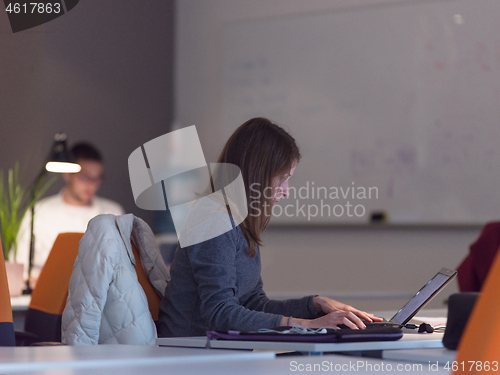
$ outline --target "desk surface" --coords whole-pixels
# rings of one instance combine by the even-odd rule
[[[121,366],[140,366],[167,365],[216,361],[220,362],[242,360],[273,359],[276,355],[271,352],[253,352],[218,350],[210,350],[187,348],[171,348],[152,346],[113,345],[98,345],[94,346],[67,346],[25,347],[5,347],[0,350],[0,373],[27,371],[62,368],[89,368],[94,369]]]
[[[214,340],[210,341],[210,347],[214,349],[250,349],[280,351],[296,351],[312,353],[337,352],[351,352],[381,350],[404,349],[439,348],[443,347],[442,341],[443,333],[419,334],[415,331],[405,330],[406,331],[402,339],[395,341],[360,342],[354,343],[298,343],[280,342],[246,341]],[[157,338],[157,344],[162,346],[177,347],[181,347],[202,348],[206,347],[207,341],[205,336],[195,337]],[[446,309],[425,309],[414,318],[425,317],[441,317],[446,316]],[[390,318],[395,313],[386,311],[379,311],[374,314],[385,318]],[[445,317],[442,322],[446,322]]]
[[[31,295],[22,295],[24,296],[12,297],[10,298],[11,302],[12,310],[15,311],[27,311],[31,299]]]
[[[383,351],[382,358],[386,359],[413,362],[425,363],[429,363],[429,362],[433,364],[438,363],[439,366],[444,366],[448,362],[450,365],[455,359],[458,352],[444,348],[437,348],[435,349],[424,349],[402,350],[393,350]]]
[[[254,349],[263,350],[312,352],[316,353],[350,351],[348,352],[361,351],[400,349],[437,348],[443,347],[442,341],[443,333],[422,334],[414,333],[405,333],[402,339],[395,341],[381,341],[367,342],[345,343],[306,343],[247,341],[217,340],[212,340],[209,346],[213,349]],[[207,337],[182,337],[180,338],[157,338],[157,344],[163,346],[180,347],[205,348],[207,341]]]
[[[428,364],[403,363],[386,360],[367,358],[355,358],[347,356],[327,355],[319,357],[283,357],[270,360],[258,359],[215,362],[216,361],[206,362],[174,363],[169,365],[155,364],[145,367],[139,363],[131,365],[116,364],[105,368],[72,368],[51,370],[50,375],[134,375],[138,374],[157,375],[172,374],[195,375],[203,374],[208,375],[233,374],[244,375],[276,375],[296,373],[347,373],[354,372],[358,374],[391,373],[415,373],[420,375],[429,374],[450,374],[442,367],[436,367],[430,368]],[[16,373],[20,375],[41,375],[46,373],[35,371]]]

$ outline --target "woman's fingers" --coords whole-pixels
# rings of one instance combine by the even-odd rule
[[[369,322],[373,322],[373,319],[374,317],[367,313],[363,311],[358,311],[358,313],[357,315],[361,317],[363,319]]]
[[[352,312],[349,312],[348,316],[346,316],[351,322],[355,323],[357,327],[362,328],[366,328],[365,324],[361,321],[361,319]]]
[[[351,311],[361,318],[368,322],[379,322],[383,321],[383,319],[378,317],[376,317],[372,314],[352,308],[352,310]]]
[[[327,314],[334,312],[343,311],[350,311],[361,318],[369,322],[380,322],[384,319],[376,317],[372,314],[366,313],[368,312],[358,310],[351,306],[332,299],[326,297],[316,296],[313,300],[314,307],[316,311],[322,311]]]
[[[384,318],[376,317],[372,314],[369,314],[363,311],[363,315],[362,318],[369,322],[382,322]]]
[[[328,301],[329,303],[323,305],[323,311],[331,310],[326,315],[320,318],[310,321],[312,323],[311,327],[317,328],[330,326],[331,327],[337,327],[340,323],[352,329],[367,328],[363,322],[362,319],[368,322],[381,321],[384,319],[376,317],[372,314],[366,313],[368,312],[358,310],[348,305],[336,306],[332,306],[332,302]]]
[[[359,327],[351,321],[345,317],[344,318],[342,324],[343,324],[348,327],[355,330],[359,330],[360,327]]]
[[[333,312],[327,315],[331,318],[331,325],[336,327],[340,324],[343,324],[352,329],[357,329],[366,327],[363,323],[360,318],[353,313],[349,311],[340,311],[338,312]]]

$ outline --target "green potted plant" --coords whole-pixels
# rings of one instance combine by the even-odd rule
[[[18,161],[16,162],[14,168],[10,168],[7,172],[7,177],[4,179],[4,170],[0,171],[0,232],[3,245],[4,258],[6,262],[7,273],[9,282],[9,287],[11,296],[16,296],[20,294],[23,286],[23,264],[15,263],[17,252],[17,238],[23,218],[27,212],[45,192],[55,179],[44,182],[44,174],[38,178],[30,189],[24,188]]]

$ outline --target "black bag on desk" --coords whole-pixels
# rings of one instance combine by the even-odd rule
[[[459,344],[461,337],[479,294],[476,292],[471,292],[467,293],[457,293],[450,296],[448,306],[448,313],[446,329],[443,338],[443,345],[449,349],[456,350]]]
[[[231,331],[224,332],[214,331],[207,331],[207,340],[227,340],[250,341],[269,341],[292,342],[335,343],[373,341],[395,341],[400,339],[403,335],[402,329],[395,327],[384,327],[377,329],[362,330],[340,329],[336,329],[330,328],[324,329],[324,333],[310,333],[306,334],[300,333],[285,333],[292,327],[277,327],[271,332],[265,332],[253,331],[249,332]]]

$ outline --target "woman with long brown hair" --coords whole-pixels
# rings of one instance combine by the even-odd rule
[[[333,327],[342,324],[354,329],[365,327],[361,319],[368,321],[381,321],[372,315],[326,297],[312,296],[282,301],[269,300],[263,290],[260,256],[261,236],[269,222],[273,206],[284,196],[288,196],[288,182],[300,159],[299,149],[292,136],[279,126],[264,118],[253,118],[240,126],[228,140],[217,162],[236,165],[241,171],[247,203],[248,215],[239,225],[233,225],[233,229],[206,241],[177,249],[171,268],[171,278],[160,306],[159,336],[203,336],[207,330],[225,331],[230,330],[247,331],[297,324],[308,328]],[[206,219],[210,224],[198,227],[203,230],[211,225],[223,213],[215,213]]]

